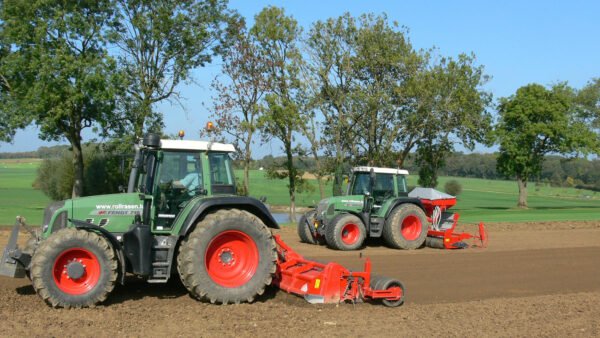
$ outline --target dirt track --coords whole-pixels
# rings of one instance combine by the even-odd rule
[[[371,304],[311,305],[300,298],[271,289],[254,304],[218,306],[198,302],[189,297],[176,279],[167,285],[152,285],[133,279],[125,287],[117,287],[106,304],[93,309],[75,310],[52,309],[44,304],[25,280],[14,280],[0,277],[0,330],[2,336],[139,336],[143,335],[160,336],[397,336],[600,336],[600,222],[568,223],[493,224],[488,227],[490,234],[489,248],[482,250],[445,251],[426,248],[409,252],[388,249],[373,241],[361,252],[372,259],[374,273],[397,278],[404,282],[407,294],[407,304],[396,309]],[[363,268],[358,252],[337,252],[324,248],[299,243],[293,227],[278,231],[290,245],[304,255],[322,261],[334,260],[354,269]],[[0,235],[0,245],[4,246],[8,233],[4,230]]]

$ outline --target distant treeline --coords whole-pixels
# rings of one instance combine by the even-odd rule
[[[46,147],[41,147],[34,151],[22,152],[4,152],[0,153],[0,159],[9,159],[32,158],[39,158],[43,159],[56,158],[61,157],[63,153],[69,149],[69,146],[65,145],[60,145],[56,146]]]
[[[557,187],[575,187],[600,191],[600,160],[575,159],[571,159],[558,156],[546,156],[540,176],[535,179],[535,183],[544,184]],[[477,153],[467,154],[456,152],[450,155],[445,166],[440,171],[440,176],[449,176],[491,179],[508,179],[496,170],[497,154],[493,153],[481,154]],[[253,161],[251,166],[255,169],[262,168],[268,168],[278,161],[284,161],[284,157],[275,157],[268,155],[262,159]],[[299,158],[299,169],[310,172],[314,170],[315,164],[313,158]],[[414,156],[410,156],[403,168],[416,175],[419,169],[414,160]],[[350,165],[344,170],[347,174],[350,170]]]
[[[600,191],[600,159],[589,160],[580,158],[572,159],[556,156],[546,156],[540,176],[534,182],[557,187],[574,187]],[[497,154],[493,153],[481,154],[477,153],[467,154],[457,152],[451,154],[446,162],[446,166],[440,170],[440,175],[447,176],[466,177],[488,179],[507,179],[496,170]],[[0,153],[0,159],[36,158],[49,159],[55,159],[62,158],[69,149],[65,144],[60,146],[42,147],[35,151],[26,152]],[[284,157],[276,157],[268,155],[259,160],[252,160],[251,169],[270,168],[279,162],[285,161]],[[314,159],[309,157],[297,157],[298,169],[314,173],[315,164]],[[415,175],[418,171],[418,167],[413,160],[414,156],[410,156],[403,167]],[[344,172],[348,174],[352,166],[348,165]],[[236,161],[236,167],[241,168],[242,164]]]

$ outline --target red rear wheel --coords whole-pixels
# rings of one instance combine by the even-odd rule
[[[348,223],[343,226],[341,233],[342,241],[347,245],[352,245],[354,244],[359,240],[361,232],[358,225],[353,223]]]
[[[394,208],[386,219],[382,234],[385,241],[392,247],[400,249],[416,249],[422,246],[426,240],[428,227],[427,222],[427,218],[423,210],[417,205],[410,203],[404,203]]]
[[[224,287],[232,288],[239,287],[247,283],[254,275],[259,264],[259,251],[253,239],[245,233],[233,230],[223,232],[212,239],[207,248],[205,255],[206,270],[211,279],[218,284]]]
[[[407,240],[411,241],[417,239],[420,235],[422,231],[422,224],[420,220],[417,216],[413,215],[409,215],[402,221],[401,226],[401,232],[403,237]]]
[[[225,304],[232,303],[251,302],[259,295],[263,294],[266,286],[270,284],[275,276],[277,256],[275,242],[270,231],[258,217],[246,211],[237,209],[221,209],[207,215],[197,223],[194,230],[188,234],[179,249],[177,260],[178,271],[184,285],[193,296],[202,300]]]

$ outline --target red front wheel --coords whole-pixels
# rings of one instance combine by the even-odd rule
[[[88,307],[93,306],[105,300],[114,287],[118,275],[117,271],[118,265],[113,248],[105,238],[98,234],[93,232],[71,228],[66,228],[55,233],[41,243],[32,258],[31,277],[34,288],[45,301],[55,307]]]
[[[333,219],[330,223],[326,225],[325,236],[328,245],[333,248],[339,250],[355,250],[361,247],[366,237],[366,229],[361,219],[353,214],[341,214]]]
[[[59,289],[69,295],[79,295],[84,294],[96,287],[100,279],[101,273],[100,263],[97,256],[92,252],[84,248],[68,249],[60,254],[55,260],[53,271],[54,282]]]

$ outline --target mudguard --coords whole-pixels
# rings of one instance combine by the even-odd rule
[[[185,219],[179,233],[180,236],[185,236],[200,218],[204,215],[214,210],[226,208],[234,208],[247,211],[257,216],[268,228],[279,229],[279,226],[263,202],[251,197],[237,196],[220,196],[201,200],[201,202],[194,206],[192,210]]]
[[[116,254],[119,261],[120,270],[120,276],[119,280],[120,284],[124,285],[126,272],[126,267],[123,250],[122,246],[114,234],[99,226],[94,224],[89,223],[85,221],[78,220],[72,219],[68,220],[78,229],[92,230],[98,232],[107,239],[114,249]]]

